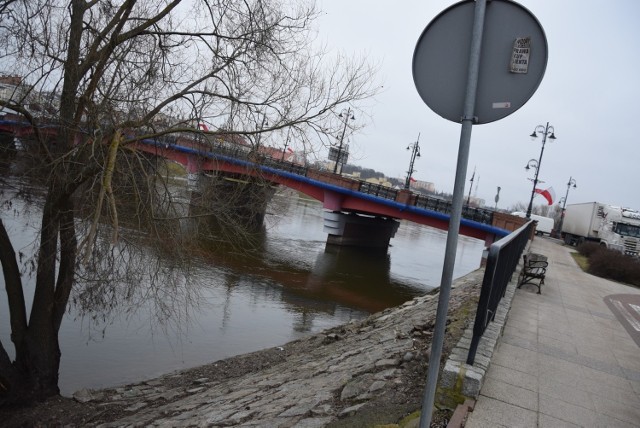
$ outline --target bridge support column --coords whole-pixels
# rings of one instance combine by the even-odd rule
[[[328,233],[327,244],[343,246],[353,246],[370,248],[387,249],[391,238],[394,237],[400,223],[396,220],[387,218],[360,215],[353,213],[348,214],[340,212],[330,211],[324,211],[324,231]]]
[[[221,173],[216,175],[209,176],[203,174],[196,176],[196,181],[191,190],[191,208],[194,214],[218,217],[225,226],[239,226],[249,228],[258,228],[262,226],[268,204],[275,191],[275,187],[271,183],[249,177],[245,180]]]

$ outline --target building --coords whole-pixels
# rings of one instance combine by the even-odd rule
[[[22,78],[19,76],[14,76],[2,75],[0,78],[0,100],[7,101],[12,101],[17,102],[23,99],[26,94],[26,87],[22,85]]]
[[[412,180],[410,183],[410,188],[414,190],[421,190],[430,193],[434,193],[435,191],[435,187],[434,183],[420,180]]]

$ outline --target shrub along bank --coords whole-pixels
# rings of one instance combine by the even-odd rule
[[[625,283],[633,286],[640,287],[640,258],[622,254],[618,251],[607,248],[594,242],[587,242],[578,246],[577,250],[581,254],[588,260],[586,272],[604,278]]]

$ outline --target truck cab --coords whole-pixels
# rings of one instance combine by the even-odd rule
[[[620,209],[615,211],[610,210],[605,219],[610,233],[603,233],[600,240],[608,247],[618,250],[626,254],[637,256],[640,250],[640,213],[633,211],[624,209]]]

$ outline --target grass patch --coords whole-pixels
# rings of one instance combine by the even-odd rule
[[[571,255],[580,268],[585,272],[588,272],[589,266],[588,258],[585,256],[577,252],[572,252]]]

